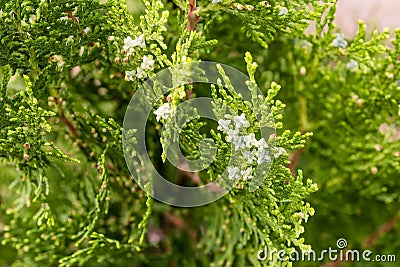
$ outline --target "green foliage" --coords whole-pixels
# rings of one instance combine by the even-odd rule
[[[355,39],[346,41],[333,23],[336,0],[323,3],[312,1],[180,1],[145,0],[143,13],[129,13],[127,5],[118,1],[44,1],[0,0],[0,32],[2,48],[0,54],[0,122],[0,204],[1,266],[293,266],[291,261],[279,261],[276,257],[267,262],[258,261],[257,254],[260,249],[283,250],[288,253],[313,248],[318,251],[335,245],[338,238],[345,237],[351,248],[368,248],[377,253],[394,253],[400,246],[397,238],[399,214],[400,132],[400,31],[396,31],[389,45],[389,30],[368,34],[362,21]],[[122,135],[133,135],[122,129],[124,114],[131,98],[143,82],[163,68],[200,60],[211,60],[233,66],[247,73],[251,101],[243,100],[221,67],[219,84],[175,86],[166,98],[158,100],[156,109],[166,103],[173,113],[187,99],[205,96],[212,97],[213,112],[218,119],[224,119],[228,109],[233,117],[243,114],[250,125],[240,133],[259,137],[261,127],[276,127],[274,159],[268,173],[257,187],[252,187],[252,180],[240,179],[233,190],[216,202],[199,208],[176,208],[155,201],[135,183],[125,161],[122,146]],[[147,123],[146,142],[150,159],[160,173],[171,181],[184,186],[202,185],[221,177],[231,157],[237,154],[217,124],[197,117],[185,125],[178,136],[173,136],[174,121],[151,115]],[[199,144],[205,138],[212,138],[217,148],[215,160],[200,173],[186,173],[178,170],[166,161],[170,141],[179,139],[181,149],[190,160],[208,156],[199,152]],[[256,165],[237,156],[236,166],[255,169]],[[148,176],[147,166],[138,165],[139,175]],[[393,223],[384,231],[377,230],[388,221]],[[306,30],[311,20],[316,26],[312,31]],[[266,97],[256,96],[257,85]],[[178,120],[189,114],[178,114]],[[293,263],[308,266],[314,263]]]

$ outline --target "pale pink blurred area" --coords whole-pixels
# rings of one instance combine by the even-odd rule
[[[354,37],[358,27],[358,20],[361,20],[365,22],[368,30],[378,29],[381,32],[386,26],[393,30],[400,27],[400,0],[338,0],[337,5],[336,18],[335,22],[344,34],[346,38],[350,38]]]

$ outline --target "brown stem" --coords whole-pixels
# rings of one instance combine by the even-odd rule
[[[199,177],[198,173],[194,172],[184,171],[185,169],[187,170],[191,169],[190,168],[186,160],[182,158],[180,159],[179,159],[178,178],[179,178],[178,183],[179,184],[184,184],[185,182],[185,178],[190,178],[191,181],[196,185],[200,185],[201,181],[200,177]]]
[[[69,121],[65,115],[64,110],[62,110],[61,113],[61,119],[63,122],[67,127],[75,139],[77,137],[76,128],[74,124],[70,121]]]
[[[363,244],[367,247],[373,247],[378,239],[385,234],[389,232],[394,229],[398,221],[397,215],[396,217],[392,218],[382,225],[380,227],[378,230],[364,240]]]
[[[178,215],[169,212],[164,214],[164,218],[166,223],[173,229],[184,230],[186,230],[189,236],[194,239],[197,235],[195,230],[190,227],[189,226],[185,221],[183,218]]]
[[[186,28],[190,31],[194,31],[195,30],[200,19],[200,17],[195,14],[196,6],[196,1],[194,0],[190,0],[189,4],[188,21]]]
[[[65,115],[64,109],[59,104],[58,98],[56,97],[54,97],[54,102],[56,107],[60,108],[61,114],[61,120],[67,127],[70,132],[73,136],[75,139],[77,136],[77,130],[74,124],[70,121],[68,119]]]
[[[341,262],[339,258],[337,261],[336,259],[336,261],[324,264],[323,267],[340,267],[342,263],[342,260]]]
[[[289,159],[290,163],[287,166],[290,170],[293,177],[296,175],[296,167],[299,161],[300,157],[300,155],[304,149],[305,148],[301,148],[301,149],[295,151]]]

